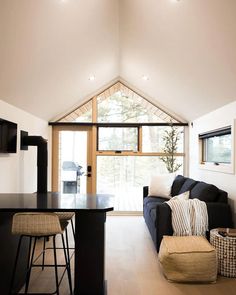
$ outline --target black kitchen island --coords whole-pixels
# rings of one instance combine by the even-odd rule
[[[105,277],[105,230],[106,212],[114,210],[112,204],[113,199],[111,195],[95,194],[62,194],[58,193],[12,194],[2,193],[0,196],[0,267],[1,274],[0,279],[0,294],[4,295],[8,295],[10,279],[18,240],[18,237],[11,235],[11,223],[13,214],[17,212],[58,212],[75,211],[75,259],[74,282],[74,295],[101,295],[106,294]],[[24,274],[26,267],[26,260],[22,256],[21,269],[18,273],[19,288],[24,284]],[[27,245],[24,246],[26,250]]]

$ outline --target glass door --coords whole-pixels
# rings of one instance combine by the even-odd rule
[[[53,191],[58,191],[62,193],[70,194],[81,193],[83,194],[92,192],[92,177],[93,175],[91,159],[91,129],[88,127],[77,127],[75,126],[67,127],[62,126],[54,129],[53,132],[53,179]]]

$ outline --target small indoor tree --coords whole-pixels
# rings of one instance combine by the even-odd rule
[[[162,139],[164,144],[163,152],[167,154],[168,155],[160,157],[160,161],[161,160],[164,162],[169,173],[176,172],[182,165],[183,164],[177,163],[177,159],[174,155],[177,151],[178,146],[178,142],[180,139],[180,133],[177,127],[173,126],[171,126],[171,127],[164,131],[164,134]]]

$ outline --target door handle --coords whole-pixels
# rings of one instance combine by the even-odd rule
[[[89,165],[87,167],[87,174],[84,176],[91,177],[92,167],[93,166]]]
[[[88,174],[84,174],[84,176],[91,177],[91,173],[86,173]]]

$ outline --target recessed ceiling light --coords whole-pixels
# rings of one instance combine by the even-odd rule
[[[89,78],[90,81],[94,81],[95,80],[95,76],[93,75],[92,74]]]
[[[145,82],[146,81],[150,79],[149,78],[147,75],[143,75],[142,78]]]

